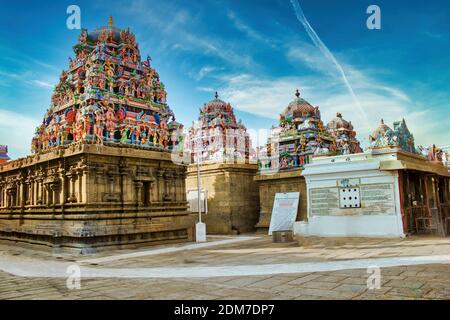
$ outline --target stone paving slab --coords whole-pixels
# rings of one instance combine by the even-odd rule
[[[14,280],[14,287],[4,286],[0,288],[0,299],[148,299],[403,299],[450,299],[450,285],[445,283],[438,283],[435,278],[423,278],[424,280],[414,282],[388,279],[384,281],[383,271],[404,273],[407,267],[382,269],[382,285],[380,289],[368,290],[364,284],[367,280],[366,275],[354,275],[347,278],[332,272],[291,275],[287,277],[282,275],[263,277],[253,277],[211,278],[206,282],[201,279],[92,279],[81,280],[81,290],[70,290],[66,288],[66,279],[40,278],[26,278],[16,277],[0,271],[0,283],[5,284]],[[439,269],[443,266],[428,265],[423,267],[433,273],[438,271],[441,276],[450,278],[450,268],[445,271]],[[355,279],[354,284],[349,284],[349,279]],[[318,281],[325,278],[329,281]]]
[[[367,290],[367,271],[363,269],[251,276],[183,278],[166,278],[162,279],[146,278],[91,278],[81,279],[81,289],[69,290],[66,285],[66,278],[53,278],[19,277],[0,271],[0,299],[173,299],[257,299],[401,299],[450,299],[450,264],[428,264],[422,265],[390,267],[381,269],[381,289]],[[148,256],[131,255],[129,259],[118,260],[110,259],[89,267],[127,268],[164,266],[218,266],[230,264],[236,265],[309,262],[338,261],[352,257],[356,259],[378,258],[387,255],[394,257],[445,254],[450,253],[450,241],[446,239],[432,238],[400,239],[301,239],[297,242],[288,244],[273,244],[268,236],[239,243],[232,243],[210,248],[205,247],[185,253],[181,251],[164,253]],[[0,245],[0,255],[14,254],[14,257],[22,257],[51,261],[79,261],[81,257],[72,255],[56,256],[44,251],[36,251]],[[124,254],[124,251],[116,251],[108,254],[103,252],[88,258],[107,257]],[[132,249],[125,253],[134,253]]]

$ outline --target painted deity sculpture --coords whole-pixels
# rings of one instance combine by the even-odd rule
[[[111,18],[109,25],[90,32],[83,28],[78,41],[74,47],[75,57],[69,61],[69,70],[63,71],[53,93],[50,106],[32,141],[32,152],[39,153],[57,147],[75,143],[124,144],[145,147],[157,147],[161,149],[171,149],[174,144],[169,142],[169,138],[173,132],[179,130],[182,125],[176,122],[174,114],[166,103],[167,94],[156,70],[151,67],[149,59],[141,62],[139,48],[133,34],[127,29],[119,29],[113,26]]]

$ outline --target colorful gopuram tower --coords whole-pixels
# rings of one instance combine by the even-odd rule
[[[34,155],[8,162],[0,167],[0,238],[48,245],[57,250],[66,248],[88,253],[98,248],[189,241],[193,240],[194,219],[188,213],[185,189],[186,167],[172,162],[170,150],[177,144],[182,128],[166,102],[166,92],[157,72],[151,66],[150,57],[143,61],[134,35],[129,30],[114,27],[110,17],[109,25],[89,32],[83,28],[78,43],[74,46],[75,58],[71,59],[67,70],[63,71],[51,99],[51,103],[32,141],[32,151]]]
[[[356,132],[351,122],[347,121],[342,117],[341,113],[337,113],[336,117],[329,122],[328,121],[327,128],[328,132],[334,137],[335,141],[335,147],[338,151],[338,153],[343,155],[359,153],[363,152],[359,142],[356,137]]]
[[[312,156],[322,156],[331,154],[337,152],[334,138],[327,130],[322,122],[319,107],[314,107],[308,102],[300,97],[300,93],[297,89],[295,93],[295,98],[285,109],[280,115],[280,119],[279,126],[273,127],[267,145],[259,150],[259,167],[261,171],[272,171],[301,168],[306,164],[310,162]]]
[[[148,149],[170,149],[177,142],[180,125],[175,122],[174,114],[166,102],[167,93],[157,71],[151,67],[151,57],[142,62],[138,44],[133,33],[128,30],[114,27],[111,18],[109,25],[89,33],[83,28],[77,44],[74,46],[75,58],[70,60],[68,70],[62,71],[59,82],[55,87],[50,106],[45,115],[41,125],[37,128],[32,144],[32,153],[39,153],[56,147],[79,143],[89,143],[109,145],[119,144],[137,146]]]
[[[186,138],[184,151],[193,163],[189,166],[186,182],[186,192],[197,195],[197,170],[196,161],[199,156],[200,165],[200,180],[201,188],[207,193],[208,213],[204,217],[208,234],[226,234],[248,232],[253,230],[258,219],[259,209],[258,189],[254,180],[254,176],[257,171],[257,166],[253,158],[251,139],[244,124],[236,119],[233,108],[230,104],[221,100],[216,92],[214,99],[203,106],[200,110],[200,114],[198,119],[189,130]]]
[[[301,97],[299,90],[296,90],[294,99],[284,110],[280,115],[279,125],[272,128],[268,143],[258,150],[258,162],[259,172],[255,179],[258,183],[260,194],[260,216],[257,228],[268,229],[270,222],[275,194],[289,192],[300,192],[298,220],[306,219],[307,205],[306,183],[302,173],[304,168],[316,158],[362,152],[361,148],[352,124],[341,117],[340,113],[325,126],[322,121],[320,110]]]
[[[415,146],[414,137],[410,132],[406,124],[405,120],[394,122],[394,129],[390,128],[382,118],[379,125],[373,132],[369,137],[370,145],[368,149],[373,153],[390,151],[395,150],[401,150],[415,154],[419,152],[417,152]]]
[[[200,110],[200,114],[198,120],[189,129],[185,142],[185,146],[184,150],[189,153],[195,158],[200,153],[202,162],[212,161],[216,162],[223,161],[231,161],[244,162],[248,163],[251,156],[252,144],[246,128],[241,120],[237,121],[232,106],[220,99],[216,91],[214,99],[204,105]]]

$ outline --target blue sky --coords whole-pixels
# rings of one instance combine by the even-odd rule
[[[111,14],[117,27],[129,27],[136,35],[143,56],[150,55],[168,91],[168,101],[180,122],[189,125],[198,115],[198,109],[213,97],[213,92],[217,89],[221,98],[232,103],[238,115],[251,130],[266,129],[277,123],[278,115],[293,98],[294,89],[299,88],[304,98],[314,105],[320,106],[324,122],[329,121],[338,111],[353,123],[363,144],[382,118],[389,124],[404,117],[419,144],[450,144],[450,102],[450,1],[312,0],[298,0],[307,20],[338,65],[316,43],[296,16],[291,0],[229,1],[155,1],[151,0],[111,1],[3,1],[0,16],[0,144],[9,144],[11,157],[28,155],[32,133],[49,104],[53,86],[57,83],[61,69],[67,68],[68,57],[73,55],[72,47],[77,41],[79,30],[66,29],[66,8],[73,3],[81,7],[81,27],[91,30],[106,24]],[[374,3],[381,8],[382,30],[368,30],[366,8]],[[339,68],[343,70],[348,81],[346,86]],[[351,95],[349,87],[355,92],[356,100]]]

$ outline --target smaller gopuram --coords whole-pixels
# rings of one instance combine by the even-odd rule
[[[115,28],[110,17],[109,25],[90,32],[82,28],[78,42],[73,48],[76,57],[70,58],[68,70],[62,71],[59,83],[55,87],[50,104],[32,140],[33,155],[8,162],[0,166],[0,239],[48,245],[56,249],[73,249],[83,253],[94,251],[98,248],[189,241],[194,239],[194,219],[189,215],[185,190],[186,166],[177,164],[172,161],[171,149],[177,146],[182,129],[166,102],[166,92],[157,72],[151,65],[150,56],[142,62],[138,44],[133,33],[126,29]]]
[[[376,130],[369,136],[370,150],[375,153],[379,151],[384,152],[388,149],[393,151],[397,150],[401,150],[412,153],[417,153],[415,146],[415,143],[413,135],[410,132],[406,124],[405,120],[394,122],[394,129],[392,129],[387,125],[385,124],[382,118],[380,123]]]
[[[253,178],[257,171],[257,165],[252,159],[253,152],[251,140],[246,128],[241,121],[237,121],[232,106],[219,98],[217,92],[214,99],[206,104],[201,108],[199,117],[189,130],[185,142],[184,151],[190,158],[192,163],[188,168],[186,183],[186,191],[197,195],[197,159],[200,166],[200,181],[201,189],[207,193],[207,212],[203,217],[208,234],[225,234],[249,232],[253,230],[258,218],[259,210],[257,204],[259,203],[257,186]]]
[[[356,137],[356,132],[353,127],[352,123],[343,119],[341,113],[337,113],[336,117],[329,122],[328,121],[327,128],[328,132],[330,132],[335,139],[336,147],[339,152],[338,153],[343,155],[359,153],[363,152],[359,142]]]
[[[300,92],[296,89],[295,98],[280,115],[279,127],[273,127],[267,144],[265,148],[260,149],[258,161],[259,169],[263,171],[274,171],[301,168],[310,162],[313,156],[322,156],[338,152],[334,138],[323,124],[319,107],[314,107],[308,102],[300,97]]]
[[[448,235],[450,218],[450,175],[441,158],[441,150],[434,146],[430,148],[419,147],[420,153],[415,150],[414,139],[404,120],[394,123],[393,129],[382,121],[369,138],[370,144],[365,153],[351,155],[316,158],[306,167],[303,173],[306,180],[308,195],[307,220],[295,222],[294,229],[295,234],[306,236],[322,236],[403,237],[410,234],[431,233],[444,236]]]
[[[267,145],[258,149],[258,163],[259,171],[254,180],[258,182],[260,195],[260,216],[257,229],[265,230],[269,227],[274,199],[276,193],[293,192],[300,192],[299,210],[297,220],[304,220],[307,216],[307,197],[305,180],[302,175],[303,168],[311,163],[312,159],[335,155],[358,153],[362,151],[356,138],[356,134],[351,123],[343,120],[340,114],[326,126],[323,124],[319,107],[315,107],[300,96],[300,91],[296,90],[294,99],[281,114],[279,126],[273,127]]]
[[[11,158],[8,155],[8,147],[5,145],[0,145],[0,164],[6,163]]]

